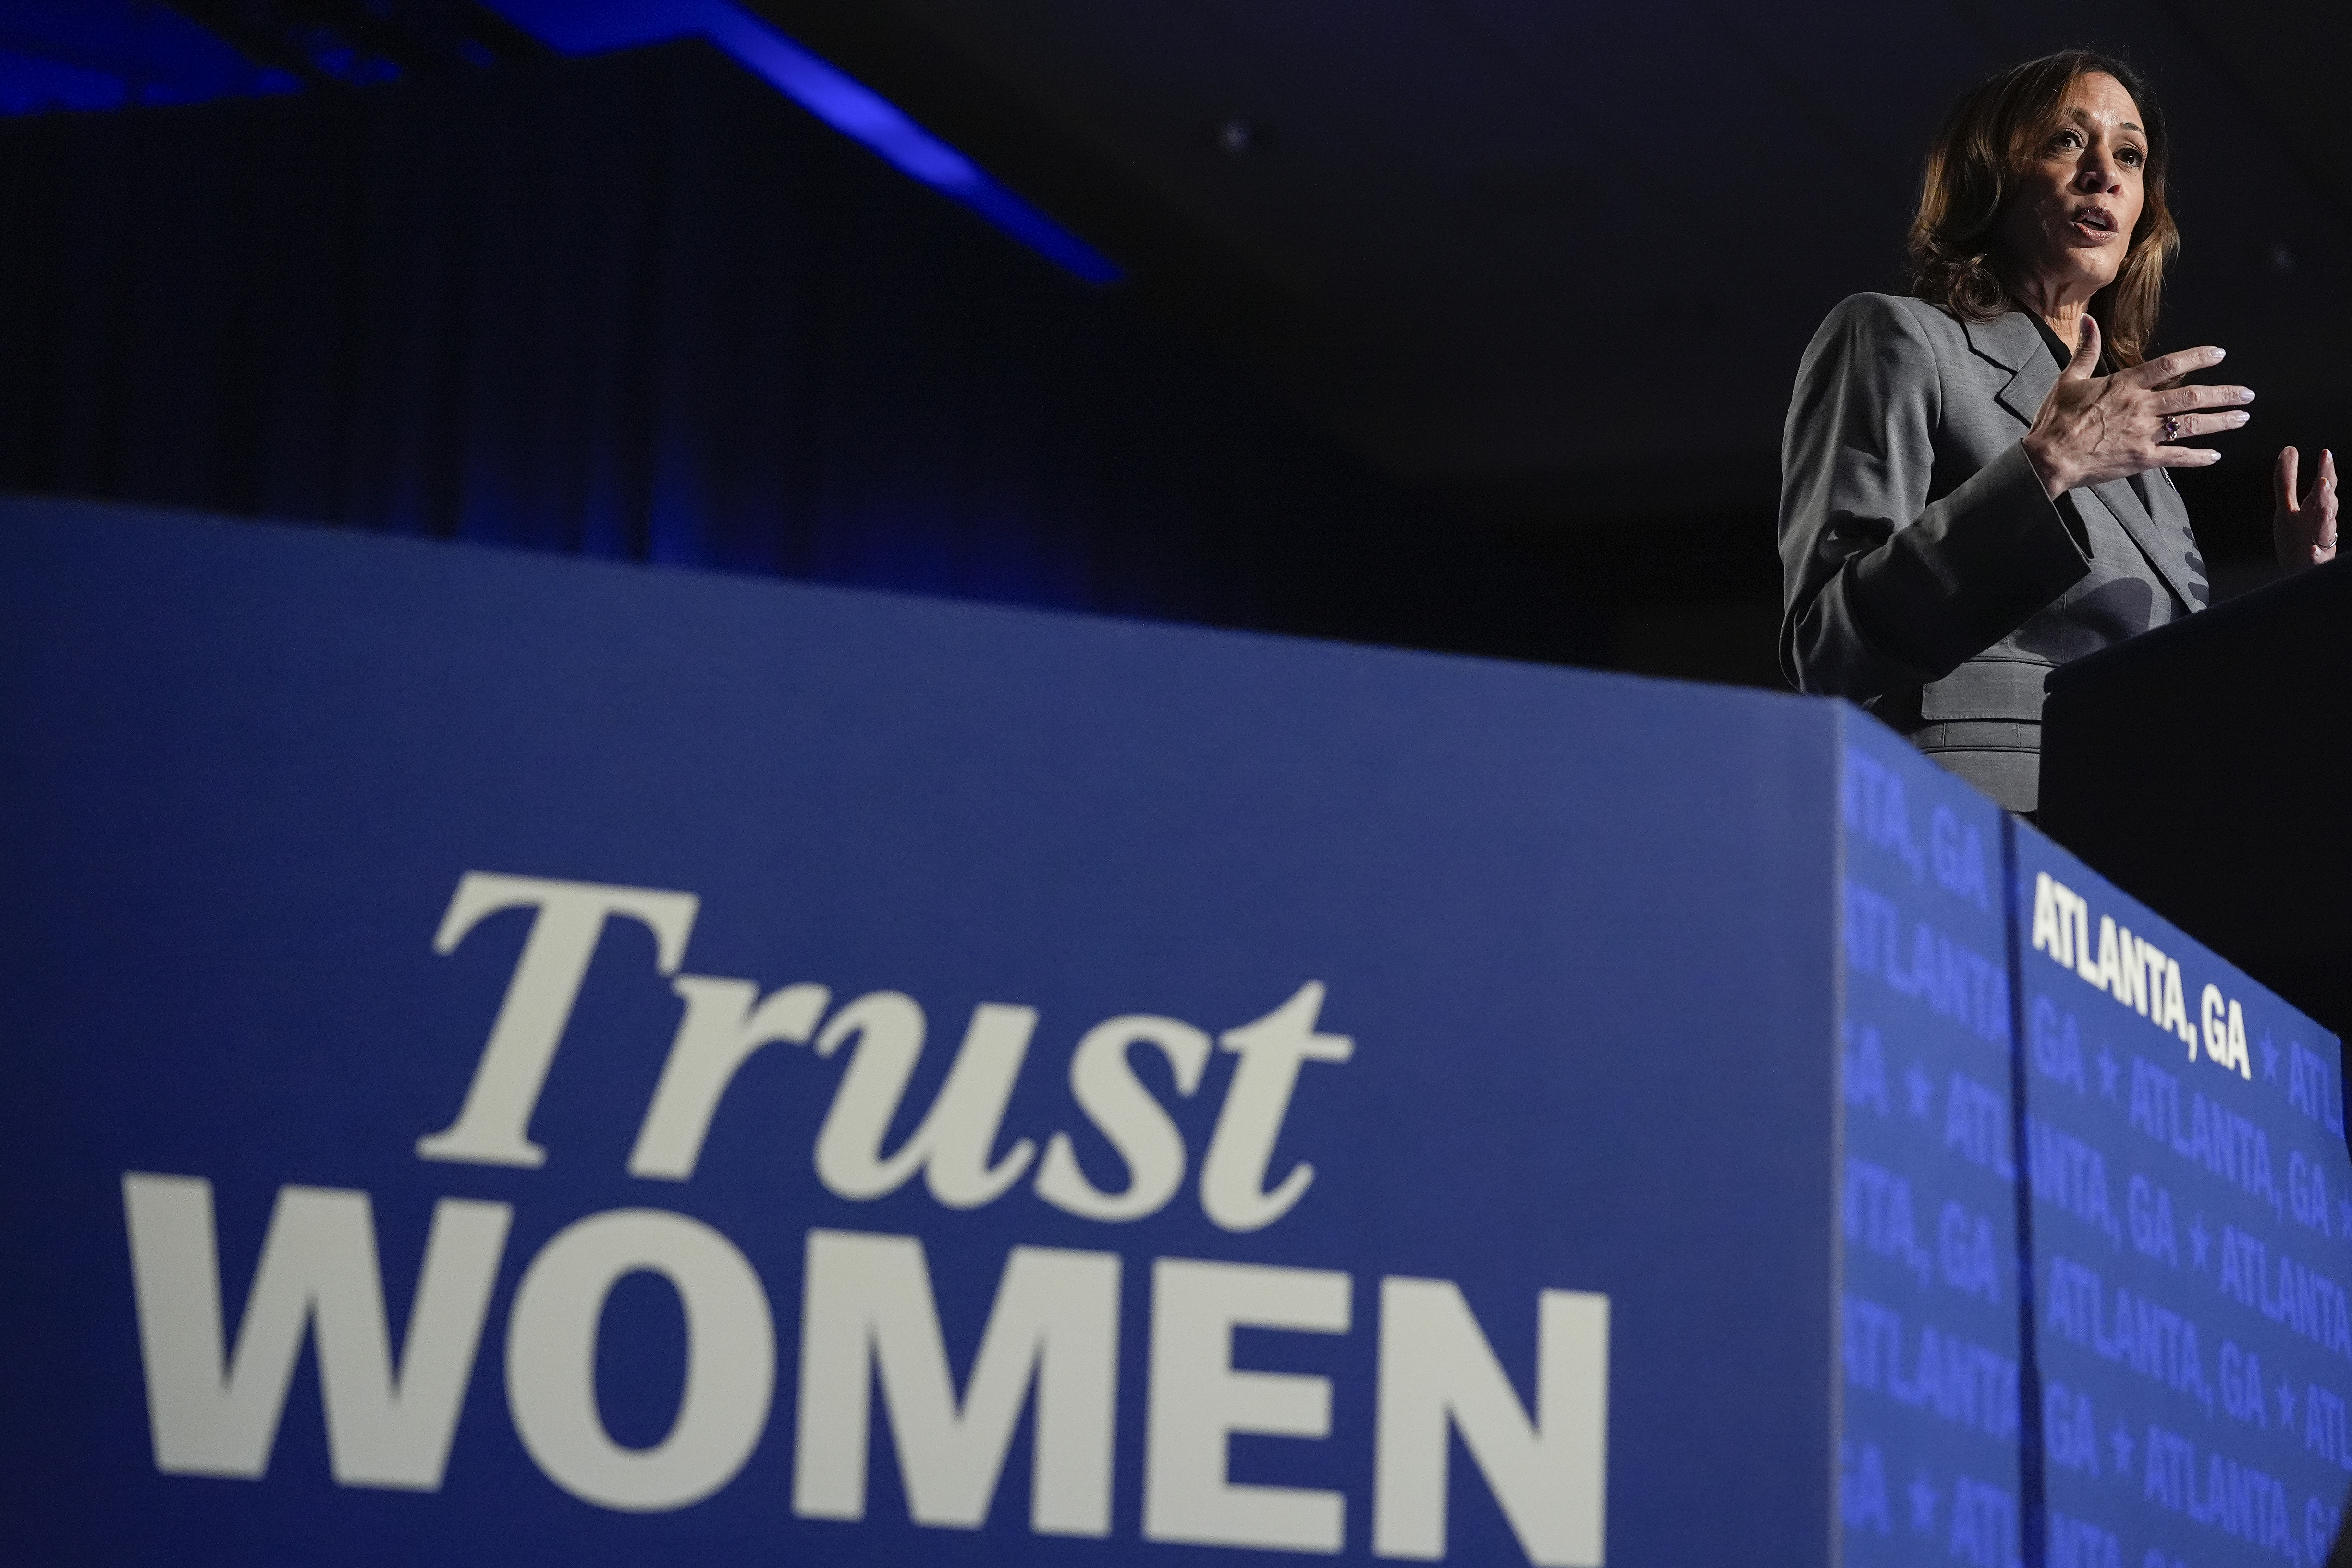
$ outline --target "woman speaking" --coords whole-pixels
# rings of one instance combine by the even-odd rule
[[[2221,456],[2194,440],[2244,425],[2253,393],[2238,385],[2181,384],[2223,361],[2221,349],[2199,346],[2147,360],[2165,268],[2179,243],[2165,189],[2168,148],[2162,115],[2145,81],[2125,63],[2071,50],[2014,67],[1963,97],[1933,140],[1909,241],[1911,296],[1856,295],[1834,308],[1804,353],[1784,432],[1780,534],[1784,604],[1780,652],[1784,672],[1801,689],[1853,698],[2011,811],[2036,808],[2042,680],[2051,668],[2203,608],[2209,584],[2170,468],[2210,465]],[[2278,456],[2273,543],[2289,570],[2334,558],[2337,507],[2332,454],[2322,452],[2308,492],[2298,492],[2298,453]]]

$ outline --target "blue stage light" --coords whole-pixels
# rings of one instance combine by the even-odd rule
[[[898,169],[963,205],[1018,241],[1090,284],[1117,282],[1122,272],[1109,259],[1009,190],[879,95],[729,0],[487,0],[492,9],[560,54],[581,55],[691,37],[706,38],[825,123],[869,148]],[[299,90],[301,82],[285,72],[253,65],[225,41],[157,0],[10,0],[0,11],[0,113],[102,109]],[[320,58],[314,62],[324,73],[358,82],[392,69],[388,62]]]
[[[973,210],[1000,229],[1086,281],[1105,285],[1121,278],[1120,269],[1104,256],[987,175],[966,156],[929,132],[887,100],[728,0],[489,0],[494,9],[562,54],[579,55],[695,36],[705,37],[831,127],[868,147],[898,169]]]
[[[221,38],[157,0],[7,0],[0,8],[0,114],[106,110],[134,104],[166,104],[299,90],[300,82],[285,72],[254,65]]]

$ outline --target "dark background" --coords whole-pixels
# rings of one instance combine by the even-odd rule
[[[2175,130],[2175,204],[2185,235],[2159,346],[2219,342],[2262,400],[2224,464],[2182,480],[2221,592],[2264,580],[2270,457],[2344,437],[2352,142],[2336,85],[2352,53],[2352,11],[2317,5],[1806,4],[1758,10],[1703,0],[1606,6],[1519,0],[752,0],[750,9],[880,93],[1117,265],[1118,282],[1086,283],[816,120],[705,42],[568,59],[464,0],[210,0],[181,5],[0,2],[0,489],[142,500],[1034,603],[1774,685],[1776,437],[1796,359],[1824,310],[1850,291],[1895,287],[1923,141],[1955,93],[2007,60],[2084,41],[2126,53],[2153,76]],[[173,25],[210,41],[213,89],[188,87],[192,45],[157,45]],[[71,72],[118,81],[117,108],[68,89]]]

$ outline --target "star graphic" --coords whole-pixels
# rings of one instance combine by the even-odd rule
[[[2101,1093],[2104,1098],[2115,1099],[2118,1068],[2112,1055],[2106,1047],[2103,1046],[2097,1058],[2097,1066],[2101,1080]]]
[[[2120,1476],[2128,1470],[2135,1444],[2119,1420],[2110,1434],[2110,1441],[2115,1456],[2114,1468]]]
[[[1927,1471],[1923,1468],[1907,1489],[1911,1509],[1911,1527],[1915,1532],[1934,1532],[1936,1511],[1940,1496],[1938,1489],[1932,1485]]]
[[[2281,1411],[2281,1426],[2291,1428],[2294,1423],[2295,1397],[2287,1383],[2283,1379],[2276,1391]]]
[[[2276,1063],[2280,1053],[2266,1032],[2261,1041],[2261,1047],[2264,1059],[2263,1072],[2266,1079],[2274,1081]]]
[[[1915,1118],[1925,1120],[1929,1116],[1934,1086],[1932,1079],[1915,1063],[1906,1072],[1905,1079],[1909,1097],[1909,1112]]]
[[[2200,1213],[2194,1220],[2189,1233],[2192,1247],[2194,1267],[2202,1269],[2207,1268],[2207,1253],[2211,1235],[2202,1225]]]

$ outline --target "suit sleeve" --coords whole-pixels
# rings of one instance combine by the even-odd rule
[[[1933,500],[1943,387],[1934,347],[1919,322],[1890,297],[1863,295],[1841,303],[1818,331],[1801,363],[1783,436],[1780,540],[1785,603],[1780,651],[1784,673],[1799,689],[1862,700],[1940,678],[2011,632],[2088,573],[2088,553],[2071,520],[2047,496],[2019,443]]]

